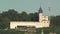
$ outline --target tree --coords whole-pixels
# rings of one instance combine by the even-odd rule
[[[22,21],[27,21],[27,16],[28,16],[26,12],[24,10],[20,15],[21,22]]]
[[[8,13],[8,19],[9,17],[11,21],[15,21],[18,14],[18,12],[17,11],[13,9],[9,9],[7,13]]]
[[[36,13],[32,13],[34,14],[30,16],[34,16],[30,18],[32,19],[30,20],[35,21],[39,21],[39,16],[37,12]]]
[[[60,16],[52,16],[51,19],[50,23],[53,25],[58,26],[60,26]]]

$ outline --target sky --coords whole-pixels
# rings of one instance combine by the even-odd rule
[[[28,12],[26,13],[31,13],[38,12],[38,11],[41,6],[43,10],[43,14],[46,15],[54,15],[52,16],[60,15],[60,0],[0,0],[0,13],[2,13],[4,11],[8,11],[10,9],[14,9],[20,13],[23,11]],[[49,12],[48,7],[50,7],[50,11]]]

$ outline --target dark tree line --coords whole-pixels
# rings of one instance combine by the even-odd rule
[[[51,25],[57,26],[60,26],[60,15],[58,16],[52,16],[51,19],[51,23],[50,21]]]
[[[8,11],[3,11],[5,12],[0,13],[0,29],[3,29],[9,27],[10,21],[38,21],[38,13],[37,12],[35,13],[30,13],[28,14],[24,11],[20,12],[22,13],[17,13],[19,12],[13,9],[9,9]]]

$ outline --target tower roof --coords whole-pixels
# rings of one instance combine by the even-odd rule
[[[41,7],[39,9],[39,13],[43,13],[43,11]]]

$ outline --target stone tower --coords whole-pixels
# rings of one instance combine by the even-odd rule
[[[39,23],[41,23],[43,14],[43,11],[41,7],[40,7],[38,11],[39,11]]]
[[[44,16],[43,13],[43,11],[41,7],[39,9],[39,23],[42,24],[43,27],[49,27],[49,23],[50,24],[48,17],[49,18],[48,16]]]

